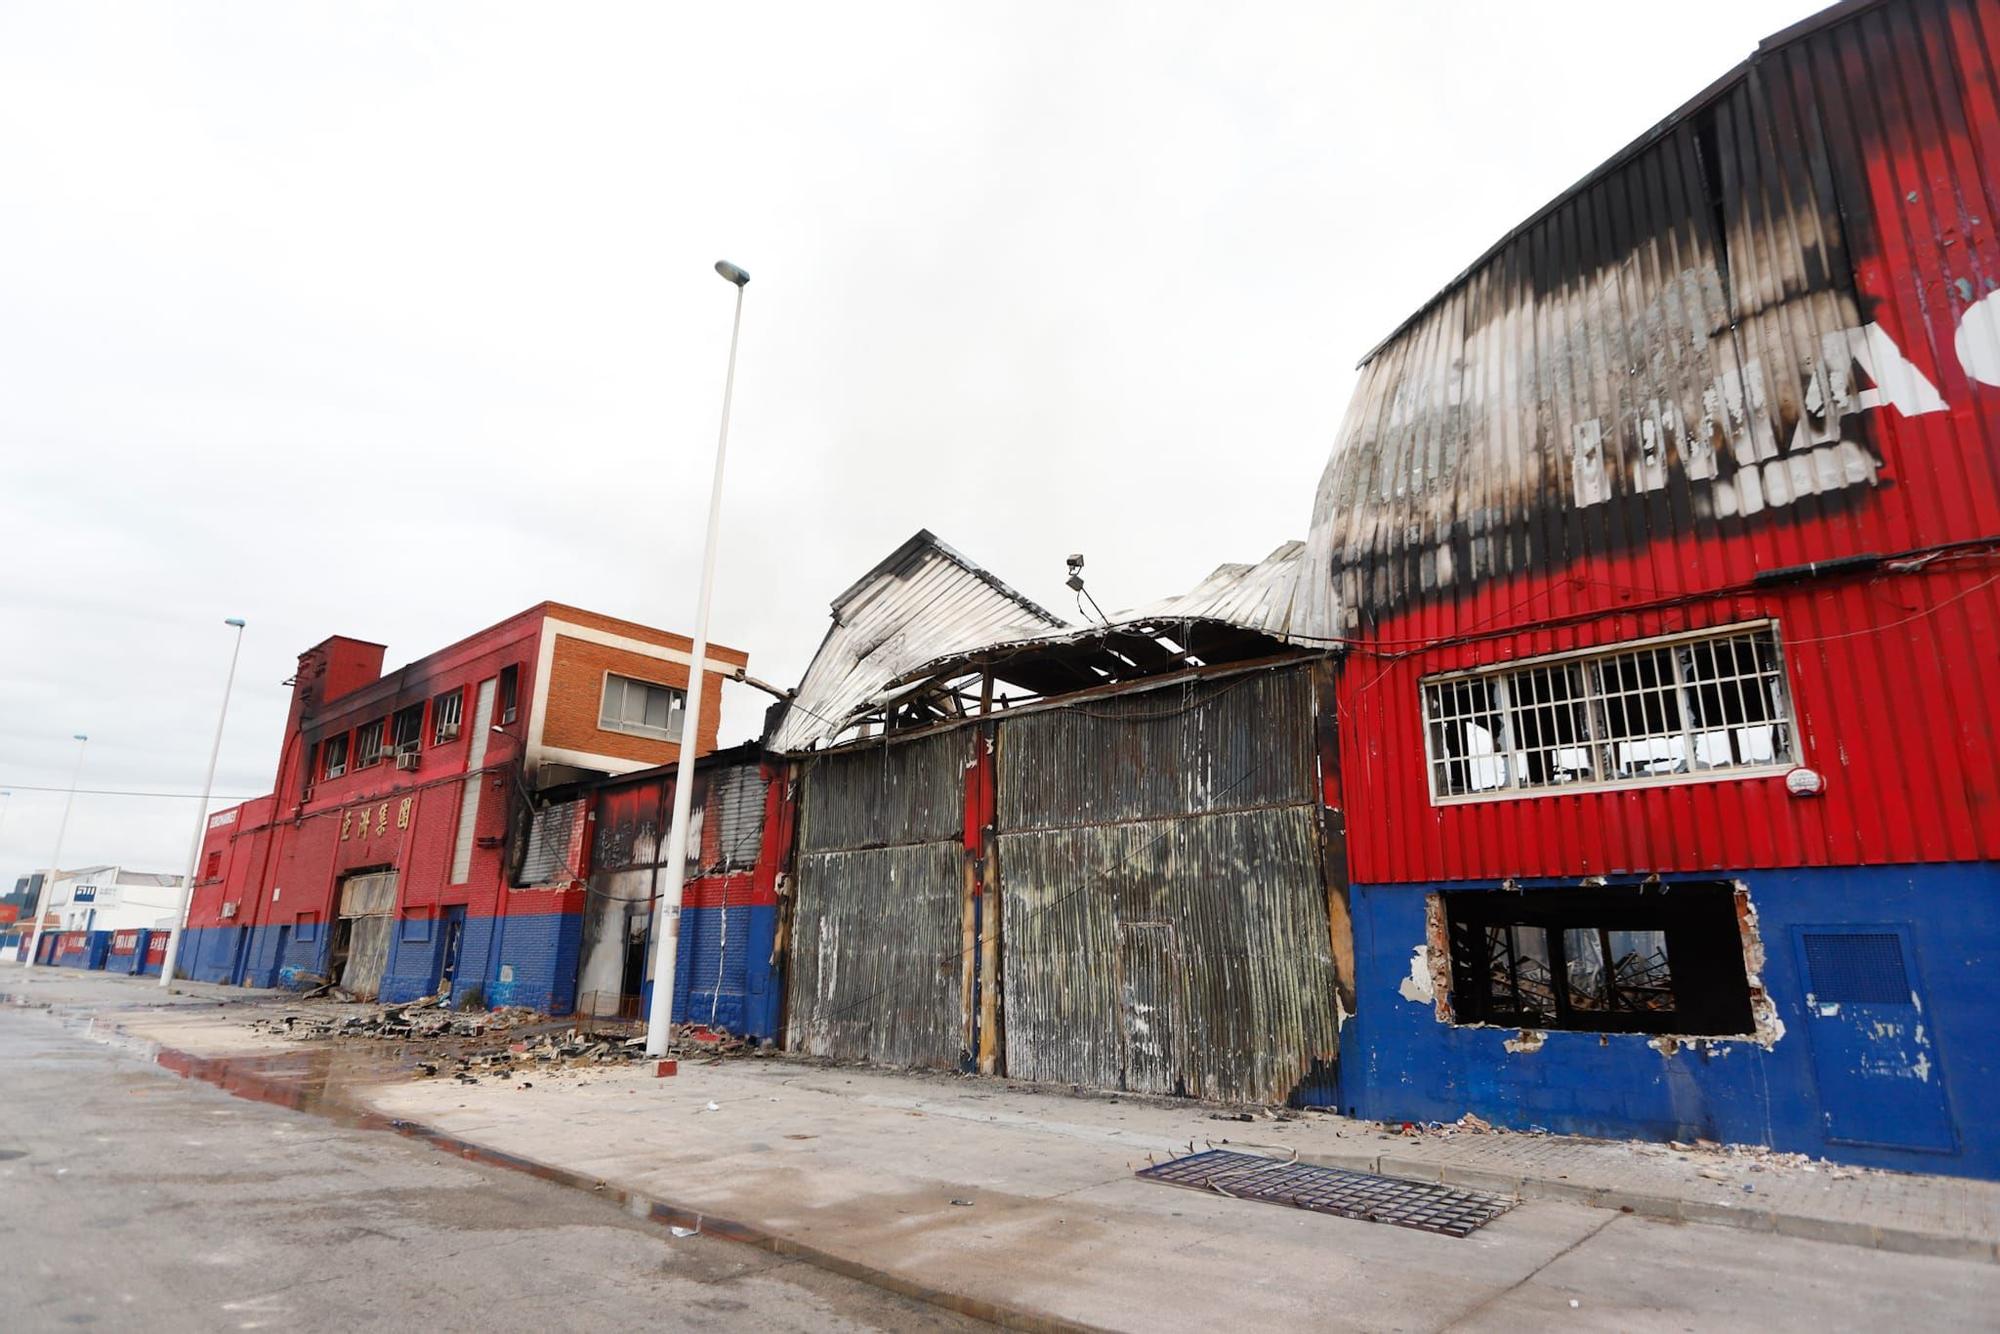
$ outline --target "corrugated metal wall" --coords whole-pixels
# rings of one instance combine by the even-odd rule
[[[1284,1102],[1320,1061],[1331,1066],[1338,1036],[1327,896],[1319,845],[1312,691],[1309,668],[1295,667],[1090,702],[999,722],[997,872],[1001,889],[1007,1071],[1013,1077],[1232,1100]]]
[[[1851,6],[1766,44],[1749,63],[1508,236],[1370,355],[1319,488],[1294,629],[1356,638],[1342,693],[1356,881],[2000,857],[2000,699],[1990,668],[2000,650],[2000,595],[1990,554],[1944,554],[1862,579],[1771,587],[1758,575],[1866,552],[1889,553],[2000,538],[2000,11],[1993,0],[1903,0]],[[1779,620],[1805,763],[1827,775],[1825,796],[1801,802],[1770,778],[1433,807],[1425,783],[1417,681],[1424,674],[1767,616]]]
[[[797,882],[788,995],[788,1047],[805,1054],[902,1066],[953,1068],[961,1059],[961,902],[963,882],[962,812],[963,774],[971,743],[968,731],[954,731],[909,741],[873,745],[811,760],[800,777]]]

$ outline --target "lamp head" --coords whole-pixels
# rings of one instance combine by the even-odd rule
[[[727,280],[740,288],[744,287],[750,280],[750,275],[743,269],[725,260],[718,260],[714,266],[717,272]]]
[[[247,623],[243,618],[225,618],[224,625],[239,629],[243,629]]]
[[[73,734],[73,739],[81,742],[85,742],[89,739],[86,734]]]

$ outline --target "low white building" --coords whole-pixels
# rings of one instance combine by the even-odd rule
[[[179,908],[183,877],[176,874],[136,871],[108,864],[66,871],[57,876],[44,904],[45,915],[52,916],[57,924],[53,929],[65,931],[100,930],[129,930],[158,927],[171,929]]]

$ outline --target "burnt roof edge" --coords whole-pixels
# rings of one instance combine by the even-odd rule
[[[1771,54],[1817,32],[1887,5],[1893,0],[1844,0],[1762,39],[1752,53],[1501,236],[1396,325],[1355,363],[1355,369],[1362,369],[1516,239],[1599,180],[1630,161],[1745,78],[1752,67]]]

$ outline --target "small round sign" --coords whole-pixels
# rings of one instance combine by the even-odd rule
[[[1795,796],[1817,796],[1823,792],[1825,785],[1823,777],[1818,771],[1805,767],[1799,767],[1788,772],[1785,779],[1788,792]]]

